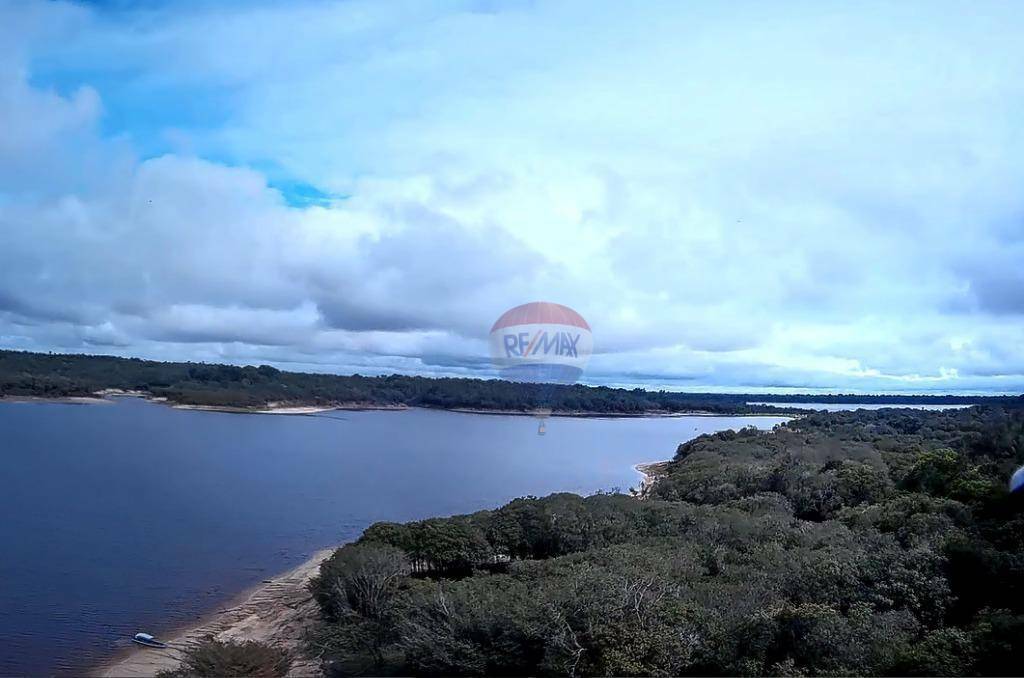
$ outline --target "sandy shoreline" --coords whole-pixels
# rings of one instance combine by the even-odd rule
[[[44,403],[67,404],[110,404],[113,402],[107,398],[98,396],[66,396],[58,397],[22,396],[11,395],[7,396],[0,396],[0,403]]]
[[[310,415],[332,411],[340,408],[332,407],[302,406],[271,408],[253,408],[222,406],[214,406],[183,404],[171,404],[172,409],[250,414],[297,415]]]
[[[520,410],[494,410],[474,408],[446,408],[400,405],[383,405],[357,402],[326,405],[299,405],[283,403],[270,403],[265,407],[253,407],[222,405],[204,405],[169,402],[166,398],[154,396],[145,392],[114,389],[106,389],[96,392],[91,396],[74,396],[53,398],[38,396],[0,396],[0,402],[60,403],[69,404],[110,404],[118,397],[134,397],[169,406],[173,409],[241,414],[261,414],[311,416],[334,411],[405,411],[413,409],[420,409],[471,414],[534,417],[537,413]],[[744,413],[726,414],[702,411],[671,412],[659,410],[653,410],[637,413],[627,413],[575,411],[552,412],[544,416],[551,417],[584,418],[606,418],[611,419],[634,418],[730,417],[799,416],[789,413]]]
[[[646,462],[637,464],[633,467],[636,472],[642,476],[641,482],[637,496],[642,499],[646,498],[652,486],[657,482],[659,478],[666,474],[668,465],[672,463],[672,460],[662,460],[660,461]]]
[[[250,407],[219,405],[199,405],[176,403],[169,404],[174,409],[233,413],[244,414],[257,414],[311,416],[323,413],[339,411],[403,411],[411,408],[404,405],[379,405],[357,402],[326,405],[300,405],[270,402],[266,407]]]
[[[307,584],[319,571],[320,564],[334,552],[335,547],[319,550],[303,563],[238,595],[226,606],[195,623],[165,634],[160,639],[168,644],[168,649],[153,649],[134,645],[124,650],[91,671],[89,675],[116,678],[152,676],[158,672],[178,667],[181,650],[211,635],[220,640],[257,641],[288,649],[297,654],[289,676],[320,676],[319,663],[301,654],[301,643],[305,630],[317,619],[318,609],[307,588]]]
[[[106,389],[89,396],[68,396],[54,397],[7,395],[0,395],[0,403],[92,404],[113,404],[117,398],[127,397],[138,398],[151,402],[168,406],[173,409],[243,414],[261,414],[307,416],[336,411],[368,411],[372,410],[401,411],[412,409],[404,405],[377,405],[361,403],[345,403],[322,406],[318,405],[295,405],[271,403],[265,407],[252,407],[221,405],[201,405],[169,402],[167,398],[155,396],[144,392]]]
[[[165,634],[160,638],[170,646],[167,650],[156,650],[134,645],[125,649],[90,672],[90,675],[108,678],[122,678],[149,676],[178,666],[181,650],[210,636],[220,640],[257,641],[289,649],[297,654],[289,676],[316,676],[321,674],[318,662],[300,653],[303,634],[316,621],[319,611],[307,588],[308,583],[319,571],[319,566],[337,547],[319,550],[297,567],[263,582],[238,595],[226,606],[194,623]],[[632,467],[642,477],[637,497],[644,499],[652,486],[666,471],[669,460],[637,463]]]

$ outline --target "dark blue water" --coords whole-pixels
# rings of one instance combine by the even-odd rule
[[[330,413],[329,417],[233,414],[178,410],[134,399],[121,399],[112,405],[3,403],[0,411],[0,674],[34,674],[83,669],[119,650],[136,630],[164,631],[191,622],[243,590],[308,558],[313,551],[353,539],[374,520],[398,521],[493,508],[517,496],[565,491],[583,493],[638,484],[635,463],[670,458],[677,444],[700,433],[754,424],[770,428],[780,418],[551,419],[542,438],[533,419],[427,411]]]

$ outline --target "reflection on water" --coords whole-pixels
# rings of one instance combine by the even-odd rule
[[[536,422],[530,418],[426,411],[330,413],[326,416],[239,415],[177,410],[139,400],[122,400],[112,406],[0,403],[0,541],[6,550],[0,564],[0,675],[35,673],[81,667],[124,646],[135,631],[159,632],[190,622],[242,590],[307,558],[314,550],[355,538],[370,523],[379,520],[407,520],[495,507],[516,496],[629,487],[639,482],[633,464],[671,457],[678,443],[704,432],[753,425],[769,428],[783,418],[690,417],[634,419],[550,419],[546,436],[536,436]]]

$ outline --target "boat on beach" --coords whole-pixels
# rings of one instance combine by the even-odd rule
[[[165,648],[167,647],[166,643],[156,640],[152,635],[145,633],[136,633],[132,639],[133,642],[149,647],[158,648]]]

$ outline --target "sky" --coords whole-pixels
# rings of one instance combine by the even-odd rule
[[[0,348],[250,364],[333,373],[492,376],[486,333],[504,309],[538,299],[568,305],[593,327],[594,352],[583,381],[685,391],[1024,392],[1024,40],[1024,5],[1018,2],[605,2],[598,0],[383,0],[259,2],[0,2]]]

